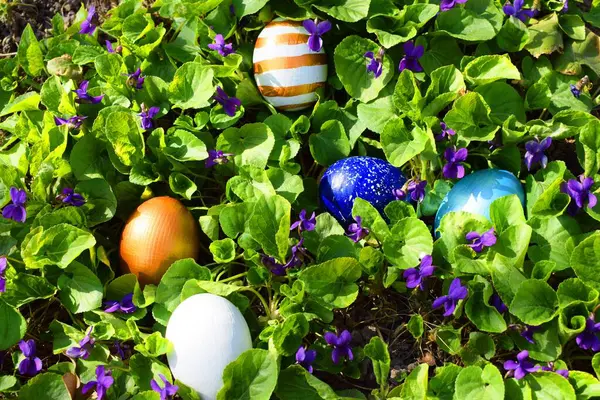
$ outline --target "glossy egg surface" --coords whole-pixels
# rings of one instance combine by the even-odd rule
[[[313,105],[317,99],[316,90],[325,85],[327,78],[327,57],[323,48],[317,52],[312,51],[308,45],[309,34],[303,26],[301,21],[294,21],[278,18],[267,25],[261,32],[256,41],[253,55],[254,75],[259,90],[267,101],[281,111],[295,111],[307,108]]]
[[[378,158],[362,156],[357,156],[340,160],[331,165],[325,172],[320,182],[319,189],[321,201],[327,211],[332,214],[343,226],[353,222],[352,211],[354,200],[358,197],[368,201],[383,215],[385,206],[396,199],[393,193],[393,189],[400,189],[407,180],[400,170],[384,160]]]
[[[155,197],[141,204],[129,219],[123,231],[120,246],[121,265],[124,273],[134,273],[142,284],[158,284],[161,278],[173,262],[185,258],[198,258],[200,234],[198,223],[186,207],[179,201],[170,197]]]
[[[454,187],[448,192],[441,204],[437,212],[434,223],[434,228],[436,232],[443,216],[449,212],[464,211],[484,216],[489,219],[491,203],[495,200],[502,197],[514,194],[518,196],[524,208],[525,206],[525,197],[523,187],[520,181],[510,172],[504,170],[494,169],[487,169],[474,172],[458,181]]]
[[[183,301],[174,311],[169,320],[166,331],[166,337],[173,345],[173,349],[167,356],[169,366],[175,378],[197,391],[203,400],[213,400],[217,398],[217,394],[223,385],[222,375],[226,366],[237,358],[242,353],[252,348],[252,340],[248,326],[240,311],[227,299],[212,294],[204,293],[192,296]]]

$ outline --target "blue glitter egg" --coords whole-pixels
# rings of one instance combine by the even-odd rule
[[[504,170],[492,169],[488,169],[475,172],[463,178],[447,193],[438,210],[435,218],[434,227],[437,236],[439,236],[437,230],[441,221],[443,216],[449,212],[464,211],[484,216],[488,219],[491,219],[489,214],[491,203],[495,200],[502,197],[514,194],[518,196],[524,208],[525,206],[525,198],[523,188],[521,182],[510,172]]]
[[[328,212],[336,218],[342,225],[346,226],[354,221],[351,213],[355,198],[359,197],[369,202],[383,215],[385,206],[396,199],[393,193],[393,189],[400,189],[405,184],[406,179],[400,170],[384,160],[372,157],[357,156],[340,160],[331,165],[325,172],[320,182],[320,196],[322,203]]]

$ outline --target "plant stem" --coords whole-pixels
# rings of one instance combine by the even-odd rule
[[[217,282],[223,283],[235,280],[243,277],[247,275],[247,272],[244,272],[239,274],[223,279],[224,280],[220,280]]]
[[[263,296],[257,291],[253,288],[248,286],[245,287],[241,290],[249,291],[256,295],[257,297],[261,302],[264,308],[268,318],[271,319],[271,314],[270,310],[269,305]]]

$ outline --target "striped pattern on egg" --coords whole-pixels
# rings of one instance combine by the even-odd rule
[[[313,105],[317,100],[316,90],[325,85],[327,78],[327,57],[323,48],[318,52],[311,51],[307,43],[310,36],[300,21],[294,21],[278,18],[266,26],[257,38],[253,55],[255,80],[262,95],[267,101],[281,111],[294,111],[304,109]]]

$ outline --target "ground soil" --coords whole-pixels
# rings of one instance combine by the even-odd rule
[[[8,0],[3,13],[0,14],[0,53],[10,53],[16,51],[20,39],[21,31],[30,23],[36,35],[39,39],[49,36],[51,29],[51,20],[55,14],[59,14],[63,16],[65,25],[71,24],[79,8],[82,3],[88,6],[94,5],[100,16],[105,15],[110,9],[118,4],[118,0],[60,0],[56,1],[48,0]]]

